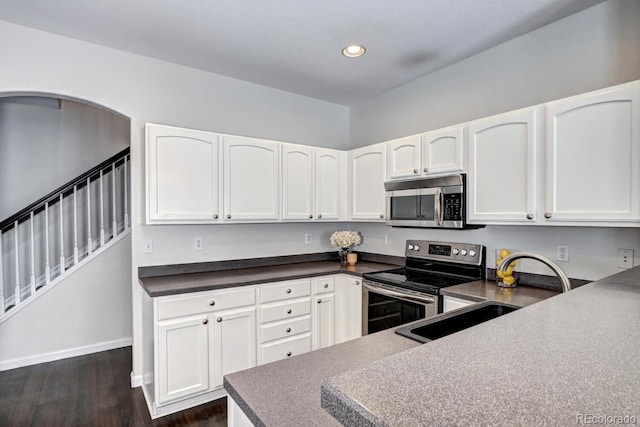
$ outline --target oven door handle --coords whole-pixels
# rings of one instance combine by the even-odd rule
[[[405,293],[392,290],[378,286],[374,284],[368,283],[365,282],[363,285],[366,289],[380,294],[392,297],[396,297],[422,304],[435,304],[435,298],[424,295],[417,295],[410,293]]]

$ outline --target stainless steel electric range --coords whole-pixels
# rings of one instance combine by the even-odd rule
[[[364,273],[363,302],[363,334],[369,334],[442,313],[441,288],[484,279],[486,272],[486,255],[484,246],[475,244],[416,240],[407,240],[405,251],[406,260],[405,267],[374,273]]]

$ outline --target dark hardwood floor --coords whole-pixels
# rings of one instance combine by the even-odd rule
[[[131,346],[108,351],[0,372],[0,426],[217,426],[226,426],[226,398],[151,421],[141,388],[131,389],[130,384],[131,360]]]

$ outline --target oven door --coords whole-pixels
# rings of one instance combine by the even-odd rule
[[[373,333],[437,315],[438,296],[424,294],[371,281],[364,281],[363,288],[363,317],[362,330],[364,335]]]

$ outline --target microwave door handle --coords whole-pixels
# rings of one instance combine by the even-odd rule
[[[441,188],[437,188],[434,199],[434,213],[436,225],[440,228],[442,226],[443,206],[442,208],[443,202],[442,192]]]

